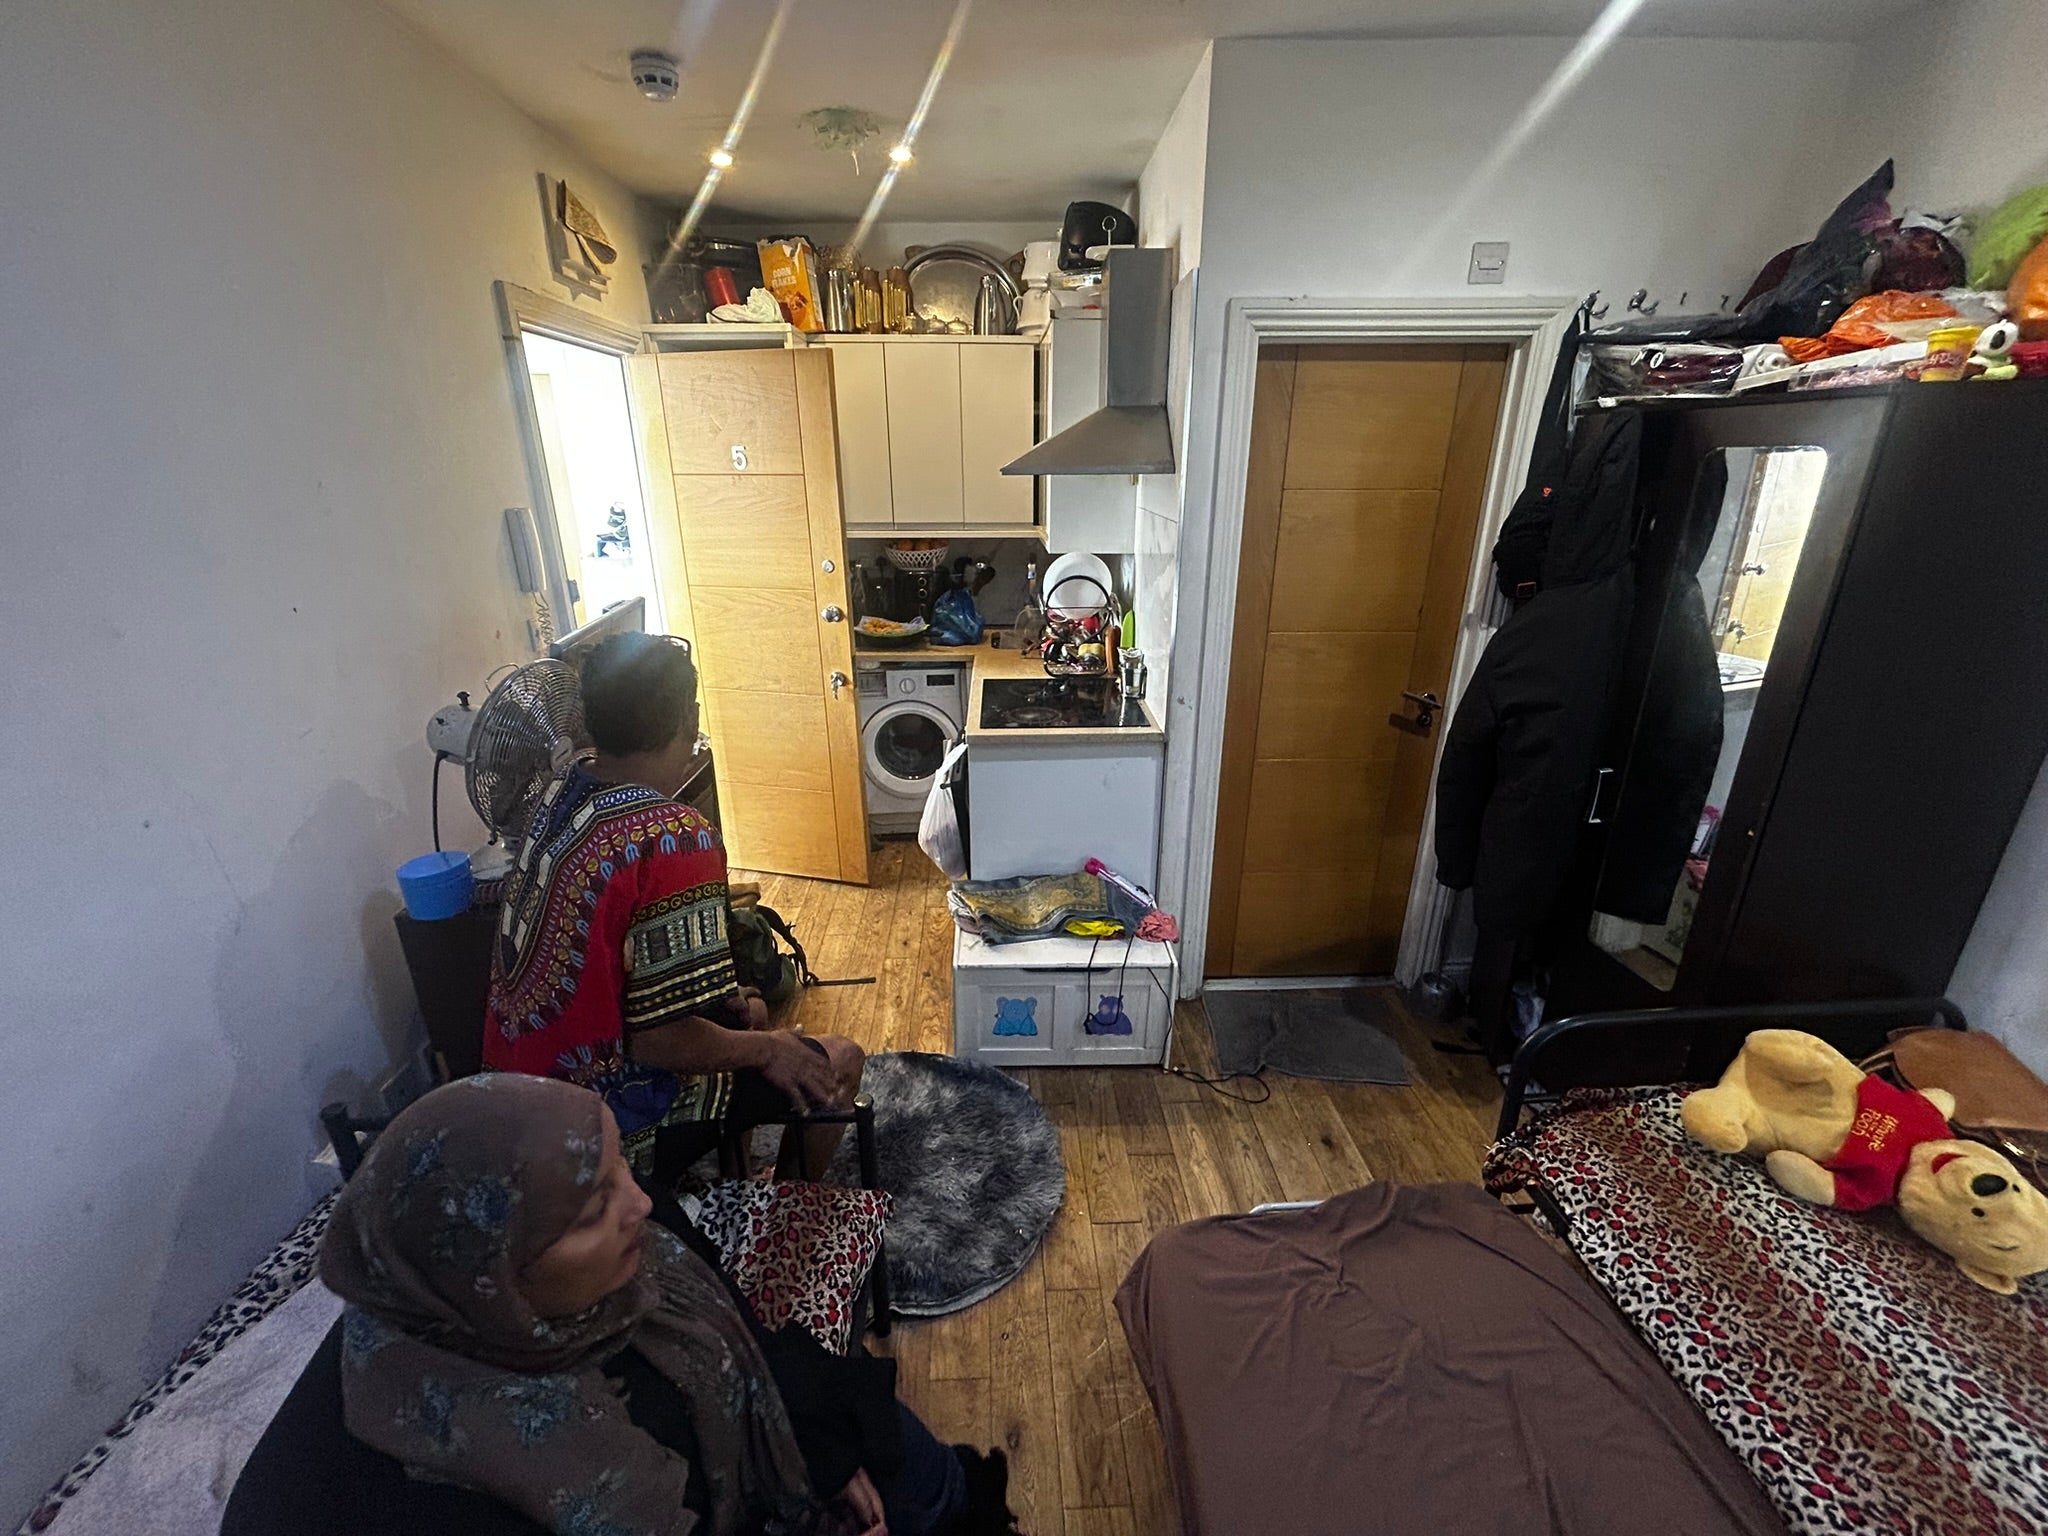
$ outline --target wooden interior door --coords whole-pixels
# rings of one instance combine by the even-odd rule
[[[1258,367],[1205,965],[1209,976],[1382,975],[1391,971],[1400,940],[1443,712],[1419,735],[1389,721],[1418,713],[1403,694],[1446,696],[1507,360],[1505,347],[1306,346],[1262,349]]]
[[[750,869],[867,883],[868,841],[855,696],[830,352],[757,349],[644,356],[630,360],[637,407],[657,424],[641,431],[650,484],[649,515],[664,603],[672,627],[690,637],[699,669],[704,728],[712,741],[724,836],[732,864]]]

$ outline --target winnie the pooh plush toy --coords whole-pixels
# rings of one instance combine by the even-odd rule
[[[2001,1154],[1980,1143],[1952,1138],[1947,1119],[1955,1102],[1943,1091],[1908,1092],[1864,1073],[1828,1043],[1801,1031],[1774,1029],[1751,1033],[1717,1085],[1691,1094],[1681,1103],[1681,1121],[1690,1138],[1715,1152],[1763,1154],[1767,1173],[1786,1192],[1813,1203],[1856,1211],[1894,1202],[1912,1231],[1952,1257],[1965,1276],[2001,1294],[2014,1294],[2020,1278],[2048,1269],[2048,1197],[2026,1181]]]

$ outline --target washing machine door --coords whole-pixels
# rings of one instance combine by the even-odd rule
[[[959,727],[938,708],[917,700],[896,701],[873,713],[863,729],[862,752],[866,773],[875,784],[892,795],[908,798],[923,798],[948,751],[959,738]]]

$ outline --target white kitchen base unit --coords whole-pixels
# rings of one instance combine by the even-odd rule
[[[969,853],[971,878],[980,881],[1076,872],[1093,857],[1149,891],[1155,887],[1165,745],[1163,735],[1155,730],[1085,732],[1048,730],[976,731],[976,714],[969,712]]]
[[[955,1055],[999,1066],[1090,1066],[1158,1063],[1163,1057],[1171,1014],[1172,956],[1167,945],[1118,938],[1099,941],[1064,937],[993,946],[959,931],[954,952]]]

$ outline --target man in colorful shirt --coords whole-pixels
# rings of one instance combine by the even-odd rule
[[[691,769],[697,735],[696,676],[687,645],[672,637],[631,633],[605,640],[584,663],[584,719],[595,747],[549,787],[507,886],[495,953],[483,1048],[486,1068],[563,1078],[602,1092],[617,1118],[628,1159],[650,1172],[657,1133],[663,1134],[663,1164],[679,1166],[717,1143],[720,1129],[757,1125],[790,1108],[846,1108],[858,1090],[864,1057],[851,1041],[767,1028],[767,1010],[756,992],[738,987],[727,931],[727,864],[717,832],[697,811],[668,798]],[[822,1172],[842,1128],[817,1127],[806,1150],[813,1173]]]

